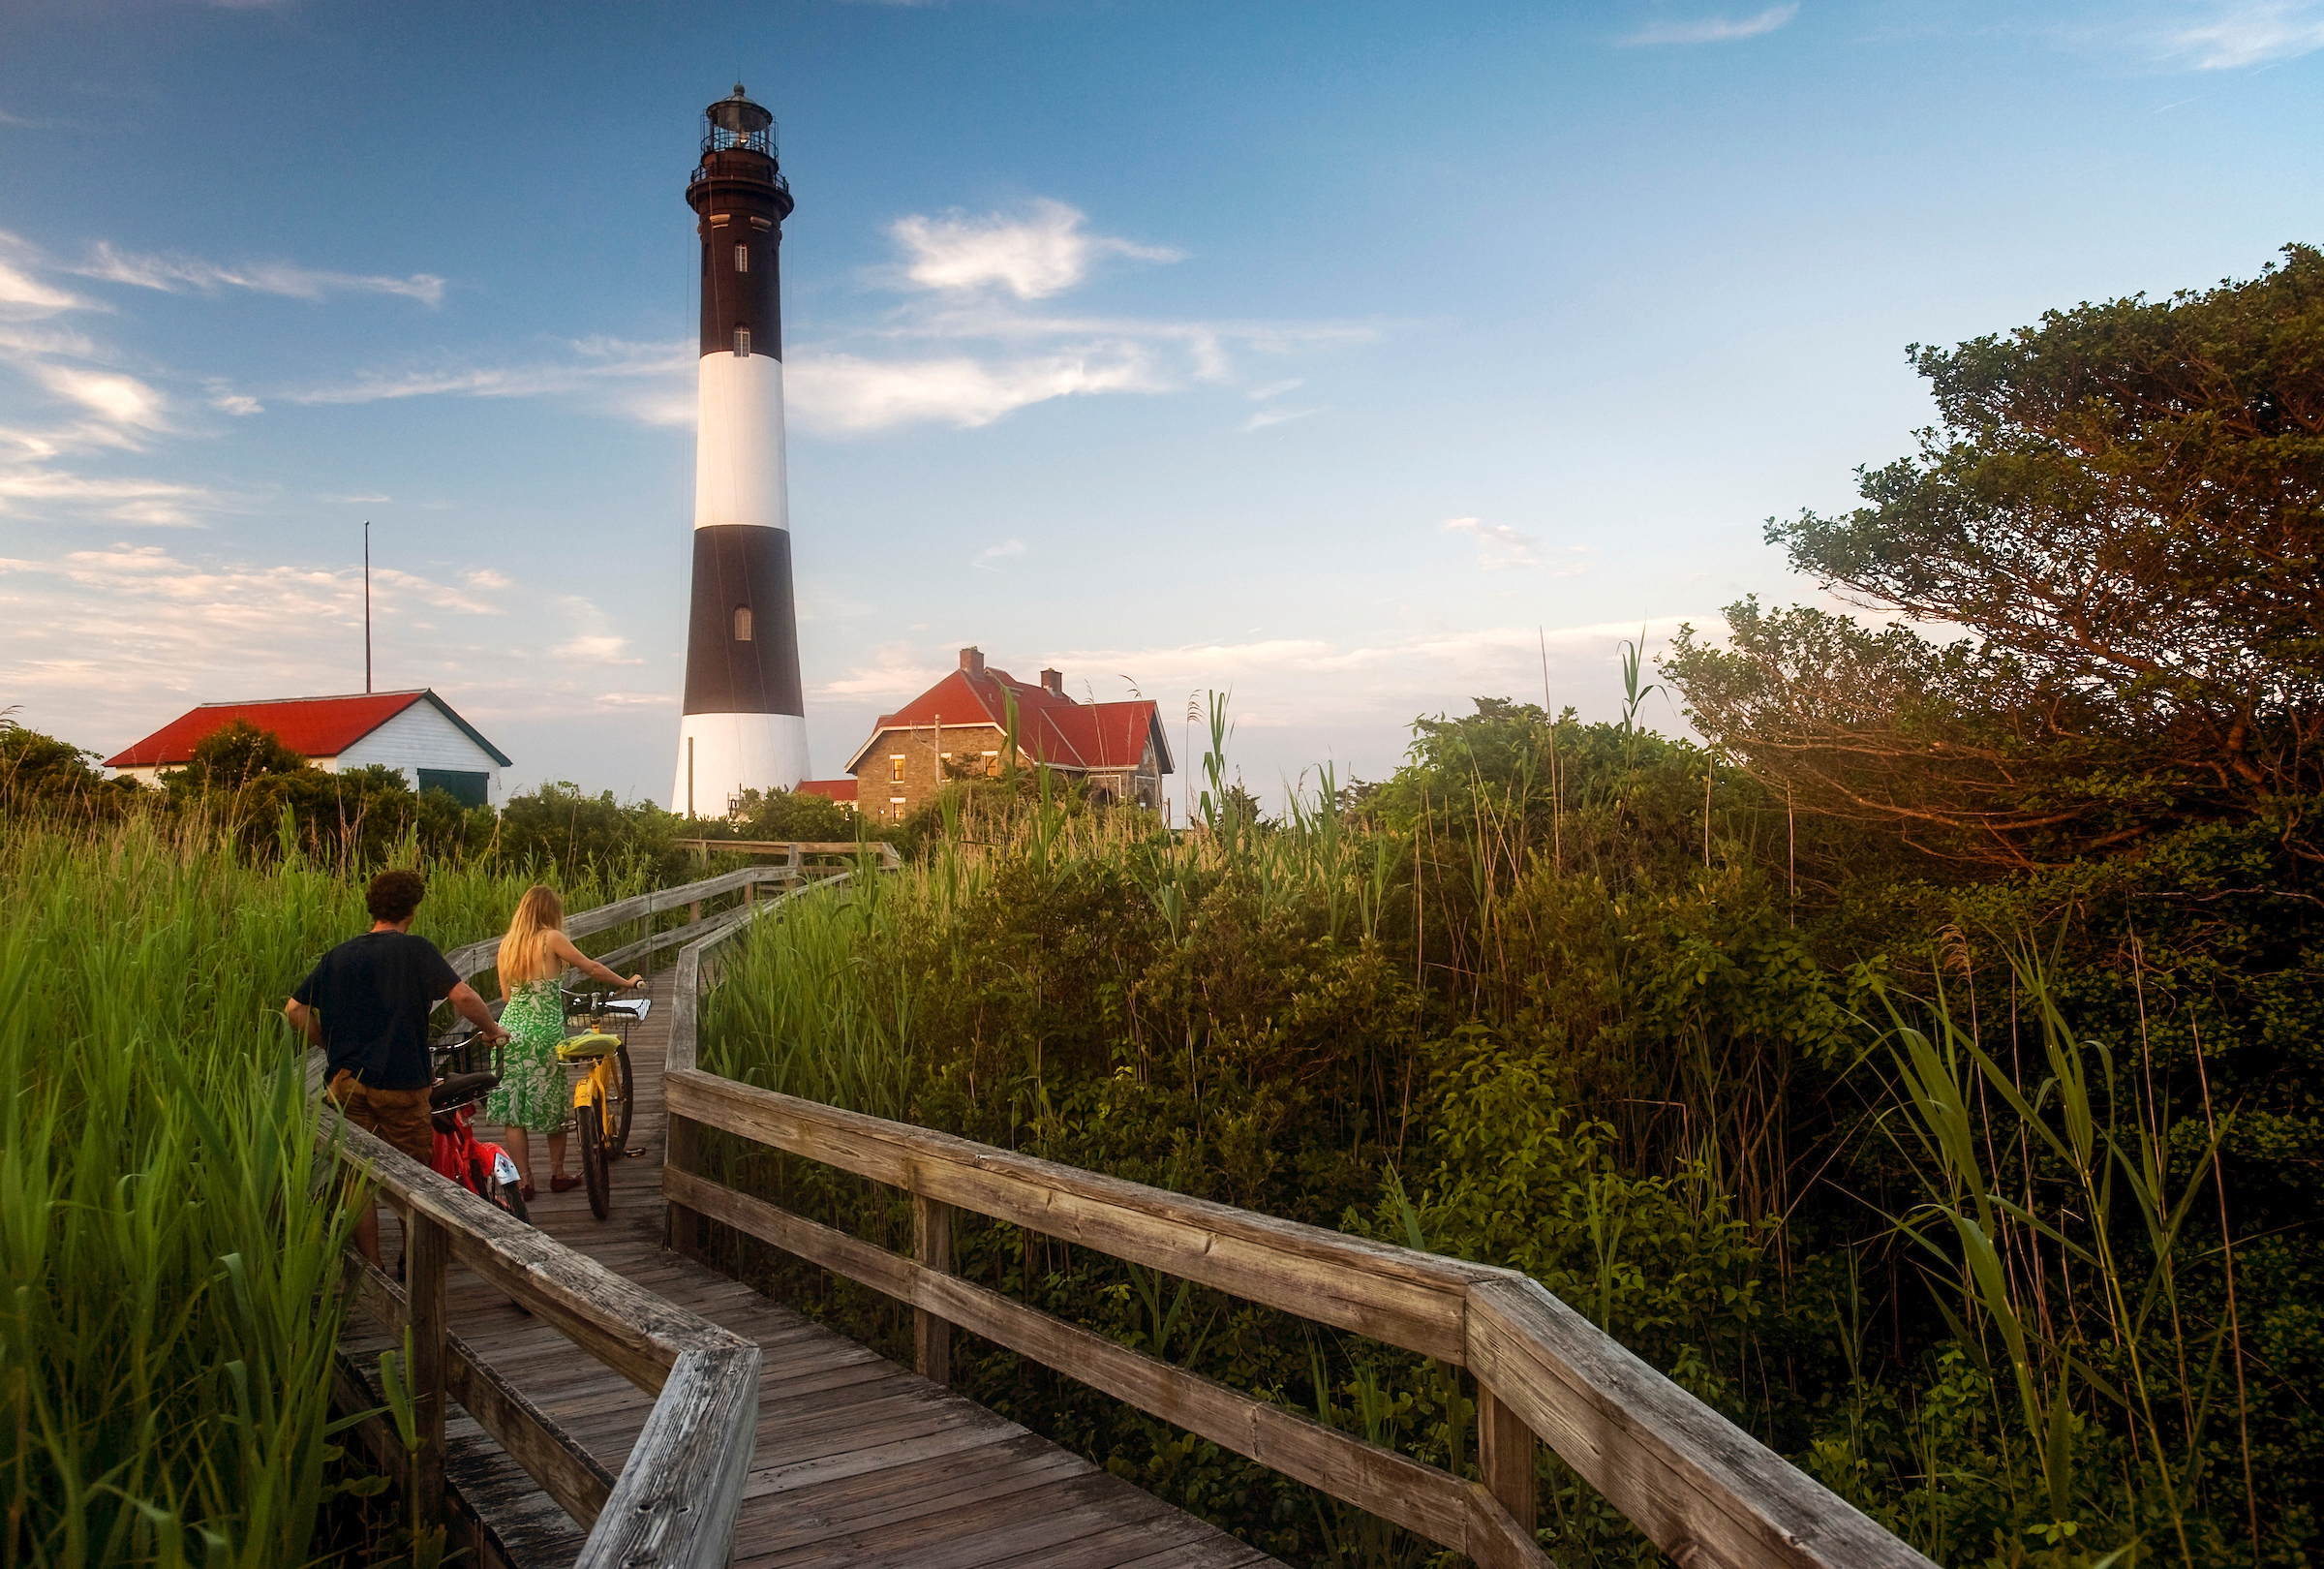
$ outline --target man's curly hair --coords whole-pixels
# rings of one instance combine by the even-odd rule
[[[376,921],[399,923],[412,916],[424,897],[426,889],[424,878],[417,872],[410,870],[392,870],[379,875],[369,884],[366,897],[367,909]]]

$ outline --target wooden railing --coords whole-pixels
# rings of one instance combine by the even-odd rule
[[[671,842],[677,846],[706,855],[719,852],[784,856],[785,866],[795,877],[803,875],[813,866],[827,866],[835,860],[853,859],[865,851],[880,855],[883,870],[895,871],[901,867],[901,854],[885,842],[792,842],[705,839],[679,839]]]
[[[408,1457],[383,1416],[370,1418],[366,1441],[374,1458],[397,1472],[427,1520],[444,1519],[445,1401],[454,1399],[588,1534],[576,1563],[584,1569],[715,1569],[728,1558],[754,1443],[760,1349],[754,1342],[649,1293],[428,1170],[384,1142],[342,1121],[324,1102],[324,1142],[340,1160],[368,1173],[377,1195],[400,1215],[407,1234],[404,1285],[349,1254],[356,1303],[394,1336],[411,1328],[411,1360],[405,1371],[421,1441]],[[624,1468],[616,1476],[448,1329],[444,1304],[447,1270],[460,1263],[572,1340],[575,1346],[657,1398]],[[342,1365],[340,1402],[356,1411],[378,1403]]]
[[[712,952],[749,924],[749,911],[681,949],[663,1082],[669,1127],[663,1180],[675,1247],[697,1252],[703,1220],[720,1223],[912,1306],[918,1369],[932,1379],[948,1377],[950,1328],[956,1325],[1495,1569],[1546,1566],[1535,1539],[1536,1442],[1544,1444],[1684,1569],[1932,1569],[1920,1554],[1676,1386],[1528,1277],[1258,1215],[725,1080],[698,1067],[698,995]],[[951,1224],[958,1210],[982,1215],[1470,1370],[1477,1388],[1480,1481],[1421,1462],[1104,1338],[955,1275]],[[907,1258],[715,1182],[700,1170],[704,1127],[823,1163],[912,1194],[916,1246]]]
[[[355,1304],[394,1337],[411,1328],[411,1364],[404,1373],[417,1418],[420,1445],[409,1455],[384,1417],[373,1417],[359,1431],[371,1455],[411,1489],[426,1519],[444,1519],[445,1400],[455,1400],[588,1535],[577,1564],[589,1569],[711,1569],[727,1561],[754,1442],[760,1351],[755,1343],[640,1288],[432,1172],[371,1134],[345,1123],[325,1098],[321,1132],[326,1151],[365,1175],[406,1228],[405,1282],[400,1285],[352,1252],[347,1261]],[[612,1473],[449,1328],[443,1308],[447,1269],[460,1263],[657,1400],[621,1473]],[[645,937],[601,956],[607,964],[629,963],[675,943],[693,951],[752,914],[760,883],[795,881],[784,867],[754,867],[580,911],[566,921],[567,934],[587,937],[686,907],[690,924]],[[452,950],[446,957],[464,978],[493,968],[498,938]],[[338,1369],[340,1404],[355,1411],[378,1403],[349,1366]],[[684,967],[681,1015],[691,1019],[695,959]],[[704,918],[703,906],[740,892],[743,905]]]

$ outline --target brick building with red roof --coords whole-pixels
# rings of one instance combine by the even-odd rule
[[[239,720],[274,734],[288,747],[328,772],[378,764],[397,768],[415,790],[442,787],[469,806],[493,804],[498,791],[498,771],[512,761],[430,689],[401,692],[199,705],[106,761],[107,768],[150,784],[164,771],[185,767],[199,742]]]
[[[979,648],[962,649],[958,668],[897,711],[880,717],[872,735],[849,761],[858,811],[877,821],[896,821],[934,794],[947,778],[998,773],[1006,741],[1008,697],[1014,695],[1018,712],[1018,750],[1023,762],[1042,762],[1061,775],[1086,781],[1093,799],[1162,809],[1161,777],[1176,770],[1153,701],[1078,702],[1065,694],[1060,671],[1043,669],[1039,686],[1025,684],[988,664]]]

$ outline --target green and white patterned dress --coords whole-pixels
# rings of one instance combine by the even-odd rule
[[[507,1127],[521,1127],[534,1132],[551,1132],[565,1124],[572,1099],[554,1049],[565,1033],[563,1002],[556,977],[518,982],[500,1015],[500,1024],[512,1037],[504,1048],[503,1078],[486,1102],[486,1120]]]

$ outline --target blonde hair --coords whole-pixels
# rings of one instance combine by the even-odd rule
[[[517,983],[553,975],[562,968],[549,961],[548,936],[563,930],[564,910],[560,895],[547,884],[535,884],[522,897],[497,951],[496,962],[504,991]]]

